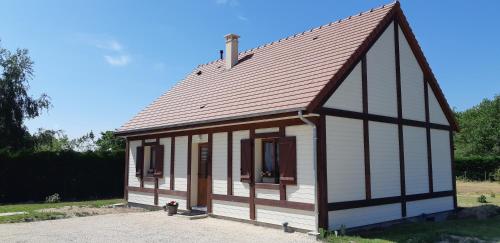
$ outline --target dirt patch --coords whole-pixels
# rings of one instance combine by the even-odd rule
[[[489,194],[491,193],[500,194],[500,183],[494,182],[468,182],[458,181],[458,179],[456,183],[457,191],[458,193],[471,194]]]
[[[141,208],[129,207],[100,207],[100,208],[84,206],[66,206],[59,208],[52,208],[36,210],[39,212],[50,212],[63,213],[70,217],[82,217],[96,215],[113,214],[128,213],[139,212],[143,212],[148,211]]]

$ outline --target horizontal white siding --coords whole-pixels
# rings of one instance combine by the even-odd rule
[[[424,86],[423,73],[401,29],[398,27],[399,35],[399,44],[400,62],[401,84],[402,108],[402,112],[403,118],[422,121],[425,121],[425,103]]]
[[[326,102],[325,101],[324,107],[331,108],[361,112],[362,112],[362,86],[361,65],[359,62],[356,66],[338,88]]]
[[[196,134],[198,135],[193,135],[192,138],[192,142],[193,144],[200,143],[207,143],[208,141],[208,134]]]
[[[445,191],[453,189],[452,184],[452,176],[451,155],[450,150],[449,131],[431,129],[431,148],[432,160],[433,182],[433,191]]]
[[[374,44],[366,54],[367,66],[368,105],[368,109],[369,113],[373,114],[397,117],[396,79],[395,64],[394,26],[392,22],[380,37]]]
[[[241,140],[244,139],[249,138],[249,130],[243,131],[237,131],[233,132],[233,161],[232,159],[233,165],[233,195],[240,196],[249,197],[249,187],[248,183],[242,183],[240,180],[241,153]]]
[[[140,186],[140,180],[136,175],[136,159],[137,147],[141,146],[143,141],[139,140],[135,140],[137,141],[130,141],[129,144],[129,157],[128,184],[129,186],[138,187]]]
[[[275,132],[279,132],[279,127],[272,127],[270,128],[265,128],[255,129],[255,132],[256,134],[263,133]]]
[[[399,142],[398,137],[398,126],[394,124],[375,122],[369,122],[370,165],[371,179],[371,192],[372,198],[377,198],[395,196],[401,195],[400,180]]]
[[[423,200],[408,202],[407,205],[407,217],[418,216],[422,214],[428,214],[451,210],[454,208],[453,197],[445,197]]]
[[[215,133],[213,135],[212,158],[212,177],[213,181],[212,185],[213,193],[216,194],[227,194],[227,156],[228,156],[227,152],[228,150],[227,133]]]
[[[315,151],[313,149],[313,139],[312,134],[313,132],[311,127],[307,125],[300,125],[296,126],[287,126],[285,130],[286,136],[296,136],[297,168],[297,185],[286,185],[286,198],[290,201],[310,203],[314,203],[314,181],[316,177],[313,170],[313,160]]]
[[[377,206],[358,208],[342,210],[334,211],[329,211],[329,229],[332,230],[339,229],[343,224],[347,227],[355,227],[373,224],[388,221],[399,219],[401,218],[401,204],[397,203],[398,204],[390,204]]]
[[[280,194],[279,190],[263,189],[256,189],[256,198],[270,199],[275,200],[279,200],[280,198]]]
[[[440,124],[449,125],[448,121],[440,105],[430,85],[428,85],[428,92],[429,106],[429,110],[430,122]]]
[[[155,184],[154,180],[147,180],[149,181],[144,181],[144,188],[150,188],[154,189],[155,188]]]
[[[405,171],[405,176],[406,194],[409,195],[429,192],[429,191],[427,147],[426,128],[407,126],[403,126]]]
[[[160,144],[164,146],[164,152],[163,156],[164,160],[163,177],[158,180],[159,188],[162,189],[169,189],[170,185],[170,175],[171,155],[171,138],[161,138],[159,141]]]
[[[256,205],[256,221],[263,222],[272,224],[281,225],[286,221],[290,227],[294,227],[302,229],[314,230],[315,226],[315,219],[314,212],[308,211],[299,210],[283,208],[264,206],[260,205]]]
[[[249,205],[246,203],[229,202],[225,201],[221,201],[213,200],[212,205],[212,213],[215,215],[225,216],[227,217],[243,219],[249,219]]]
[[[175,137],[175,150],[174,157],[175,155],[174,164],[174,178],[175,182],[174,187],[175,190],[183,191],[187,191],[187,161],[188,153],[187,155],[188,149],[188,136],[182,136],[180,137]]]
[[[158,206],[165,206],[168,202],[173,201],[177,201],[179,204],[178,209],[187,210],[187,205],[186,200],[185,198],[171,195],[161,195],[161,193],[158,197]]]
[[[327,176],[328,202],[338,202],[365,199],[364,150],[362,120],[326,116],[326,133],[327,167]]]
[[[154,194],[152,193],[147,193],[130,191],[128,194],[128,202],[136,203],[140,204],[149,205],[154,205]]]

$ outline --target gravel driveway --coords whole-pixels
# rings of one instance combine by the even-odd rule
[[[226,242],[316,242],[309,236],[302,233],[285,233],[280,230],[220,219],[208,218],[192,220],[178,217],[168,217],[165,212],[159,211],[152,212],[115,214],[85,217],[27,223],[0,224],[0,242],[121,242],[215,242],[219,243]]]

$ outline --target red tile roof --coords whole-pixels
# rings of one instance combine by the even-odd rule
[[[120,128],[117,132],[126,132],[173,127],[194,124],[293,111],[304,110],[360,46],[381,21],[397,4],[393,3],[309,30],[265,45],[239,53],[239,63],[228,71],[224,67],[224,60],[219,60],[206,64],[198,66],[183,80],[148,106]]]

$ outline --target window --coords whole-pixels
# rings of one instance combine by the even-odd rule
[[[279,183],[279,147],[276,145],[278,144],[276,139],[262,139],[262,154],[261,169],[260,174],[261,182],[266,183]]]
[[[147,176],[148,177],[159,177],[163,176],[163,167],[164,159],[163,161],[164,153],[164,145],[150,145],[148,146],[143,146],[137,147],[136,158],[136,176],[139,177]]]

